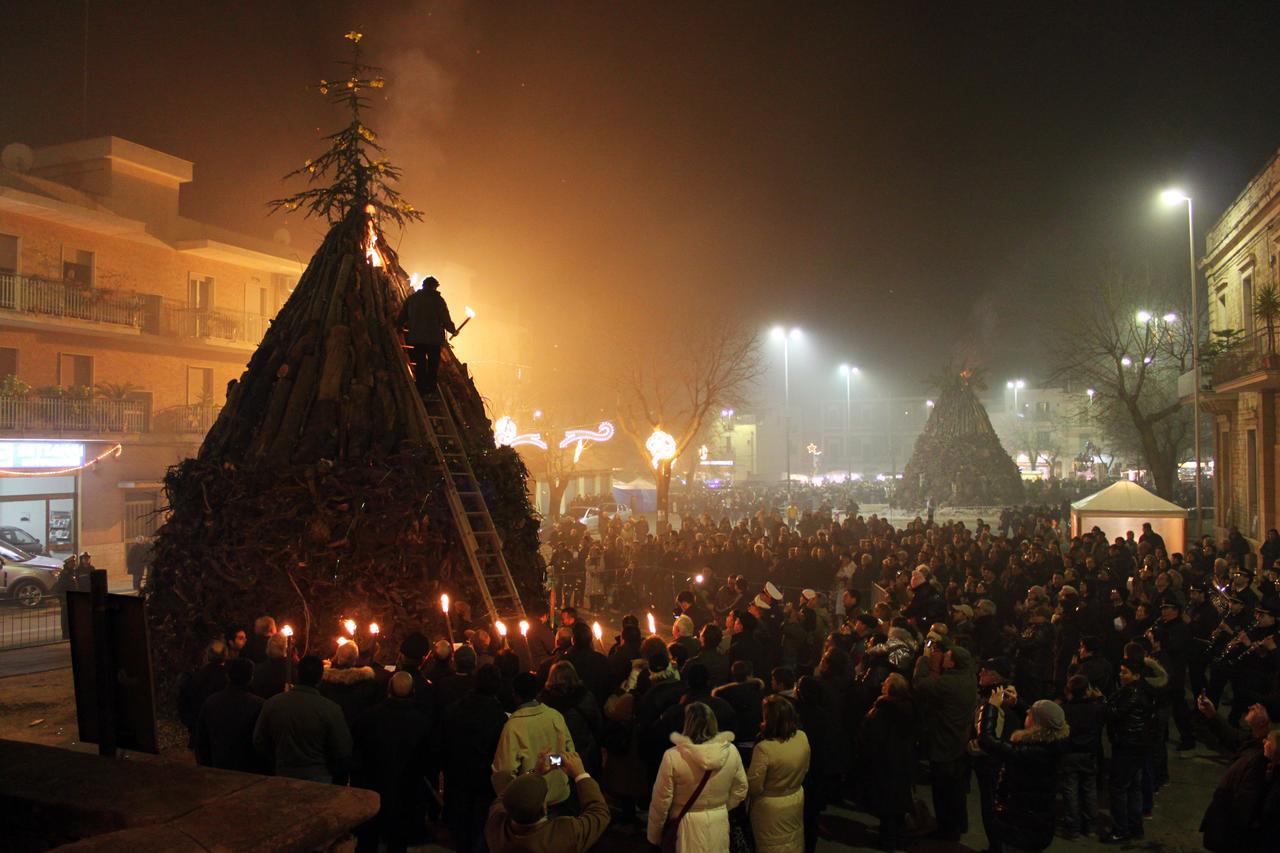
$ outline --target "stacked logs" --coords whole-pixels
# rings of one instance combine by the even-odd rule
[[[250,628],[255,618],[266,613],[295,626],[299,650],[330,653],[340,618],[375,621],[384,627],[383,643],[393,651],[407,632],[440,626],[436,602],[441,591],[480,603],[444,493],[444,476],[428,443],[427,423],[394,322],[409,288],[394,254],[358,208],[333,226],[239,379],[229,384],[226,405],[196,456],[170,469],[165,480],[170,516],[159,532],[145,589],[161,708],[170,707],[180,674],[196,665],[207,641],[235,628]],[[537,551],[537,522],[526,491],[527,472],[515,451],[496,447],[482,401],[464,367],[446,352],[439,377],[458,403],[458,429],[489,505],[517,586],[529,597],[539,593],[544,569]],[[377,238],[382,265],[370,263],[366,240]]]

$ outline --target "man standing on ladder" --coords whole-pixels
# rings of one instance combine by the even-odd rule
[[[421,289],[413,293],[405,300],[397,320],[397,327],[405,331],[405,339],[410,347],[416,385],[420,394],[427,395],[435,392],[442,348],[446,342],[444,333],[456,334],[457,330],[450,316],[447,304],[438,289],[439,283],[435,277],[429,276],[423,280]]]

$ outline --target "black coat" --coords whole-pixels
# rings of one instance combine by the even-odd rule
[[[590,648],[578,648],[574,647],[565,657],[574,667],[580,679],[601,708],[617,686],[618,682],[614,680],[614,672],[605,655]]]
[[[537,700],[556,710],[563,716],[577,753],[582,757],[586,771],[597,775],[601,768],[601,738],[603,727],[603,718],[600,707],[592,693],[584,687],[579,687],[566,694],[543,690]]]
[[[443,345],[445,341],[444,332],[457,333],[446,304],[440,292],[434,288],[425,286],[412,294],[404,302],[397,320],[397,327],[407,327],[406,341],[412,345]]]
[[[730,678],[730,659],[716,648],[703,648],[686,663],[685,669],[696,663],[706,667],[709,675],[709,683],[713,688],[728,682]]]
[[[227,686],[228,681],[223,660],[205,665],[184,679],[179,691],[178,707],[180,720],[194,736],[195,729],[200,712],[207,699]]]
[[[765,694],[763,682],[755,677],[742,682],[734,682],[720,686],[713,691],[713,695],[727,702],[733,709],[735,724],[734,734],[737,743],[754,742],[758,736],[762,715],[762,704]]]
[[[197,760],[202,766],[246,772],[265,772],[269,768],[253,748],[253,730],[265,700],[243,688],[230,685],[206,699],[198,715],[194,740],[194,746]]]
[[[507,720],[507,716],[495,696],[475,692],[445,709],[442,728],[449,733],[444,743],[445,813],[447,819],[465,819],[469,804],[479,797],[488,803],[495,796],[491,783],[491,767],[502,730]]]
[[[414,819],[425,810],[427,793],[424,779],[430,752],[430,730],[427,718],[418,711],[412,698],[404,699],[389,697],[362,714],[353,729],[353,763],[351,779],[354,786],[376,791],[380,794],[380,809],[376,819],[385,827]]]
[[[288,661],[284,658],[268,658],[263,662],[255,667],[253,677],[250,683],[250,691],[264,700],[284,691],[288,675]]]
[[[877,699],[863,721],[858,734],[859,753],[867,767],[877,768],[876,773],[859,776],[866,783],[861,793],[863,798],[871,807],[872,812],[883,819],[888,816],[905,814],[913,812],[913,793],[915,762],[914,747],[918,716],[913,702],[910,698],[890,699],[883,696]]]
[[[349,729],[354,729],[357,720],[378,701],[377,690],[377,682],[372,668],[368,667],[353,666],[340,668],[332,667],[326,670],[318,689],[322,696],[338,704],[342,710]]]
[[[1054,809],[1058,766],[1066,746],[1065,735],[1058,739],[1043,739],[1040,732],[1031,733],[1014,740],[1004,741],[995,736],[997,709],[988,703],[981,708],[979,745],[986,754],[1002,762],[994,805],[1000,841],[1024,850],[1043,850],[1052,842],[1054,833]]]
[[[1157,701],[1154,693],[1143,679],[1132,684],[1119,686],[1107,701],[1107,717],[1113,750],[1129,753],[1144,753],[1151,747],[1155,739]]]
[[[730,641],[729,656],[731,664],[739,660],[746,660],[751,662],[753,667],[753,676],[762,679],[768,675],[767,657],[761,643],[760,636],[764,633],[757,629],[757,631],[744,631],[734,635]]]

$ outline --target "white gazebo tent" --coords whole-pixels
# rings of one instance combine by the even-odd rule
[[[1071,505],[1072,535],[1081,535],[1096,526],[1106,534],[1109,540],[1125,536],[1127,531],[1132,530],[1136,537],[1141,536],[1141,524],[1149,522],[1153,530],[1163,538],[1169,554],[1178,552],[1185,553],[1188,510],[1162,498],[1131,481],[1121,480],[1112,485]]]

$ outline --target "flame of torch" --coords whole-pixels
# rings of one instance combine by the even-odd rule
[[[342,623],[349,635],[354,636],[358,627],[356,621],[353,619],[348,618]]]
[[[494,626],[499,636],[503,638],[507,637],[507,626],[501,621],[495,621]]]
[[[380,630],[379,625],[375,622],[371,622],[368,627],[368,633],[371,635],[375,635],[379,634]]]
[[[449,597],[447,593],[441,595],[440,600],[441,609],[443,613],[447,614],[449,611]]]
[[[526,637],[529,629],[529,623],[522,619],[519,623],[519,628],[521,635]]]
[[[647,615],[647,619],[650,635],[656,635],[656,621],[653,613],[649,612]]]
[[[464,307],[465,314],[469,319],[476,317],[476,311],[469,305]]]
[[[288,638],[291,638],[294,634],[294,630],[291,626],[286,624],[281,628],[281,633]]]
[[[695,577],[695,581],[698,585],[704,583],[704,576],[701,574],[697,574]]]
[[[336,643],[338,648],[344,646],[350,642],[346,637],[341,637],[341,636],[337,638]]]
[[[592,623],[592,631],[597,641],[603,640],[602,639],[603,632],[600,623],[597,621]]]

